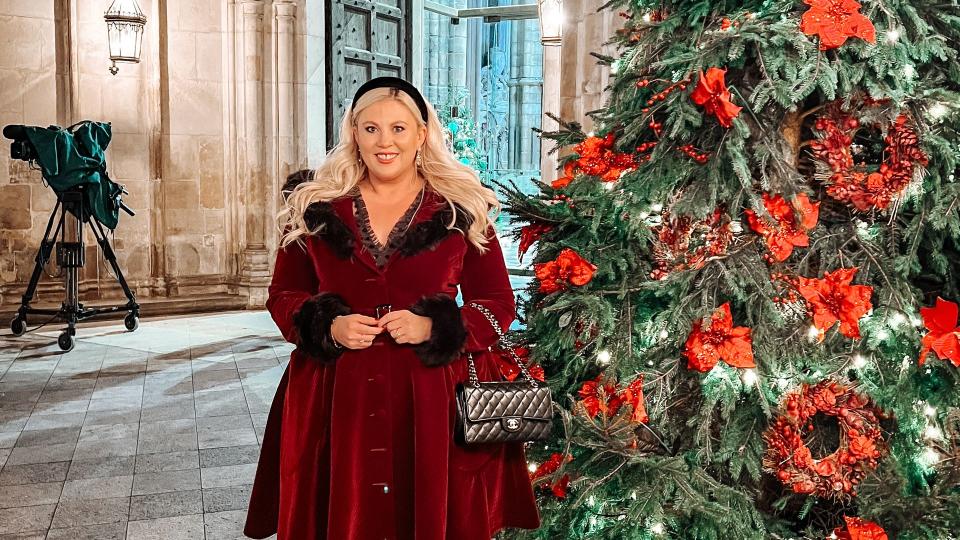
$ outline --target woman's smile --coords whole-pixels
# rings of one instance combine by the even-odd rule
[[[381,164],[387,164],[392,163],[399,154],[397,153],[377,153],[376,156],[378,160]]]

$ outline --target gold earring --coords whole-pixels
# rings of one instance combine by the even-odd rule
[[[422,168],[423,166],[422,154],[420,149],[419,148],[417,152],[416,161],[417,167]]]

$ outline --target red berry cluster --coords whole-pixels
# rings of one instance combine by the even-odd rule
[[[672,273],[685,270],[702,268],[710,258],[724,255],[733,239],[729,217],[723,208],[717,208],[710,217],[694,222],[689,216],[672,217],[668,212],[664,212],[659,226],[653,228],[654,237],[652,250],[656,268],[649,274],[652,280],[662,280]]]
[[[781,304],[796,303],[799,299],[798,291],[799,283],[799,278],[795,276],[791,276],[781,272],[774,272],[770,274],[770,278],[775,287],[783,291],[780,295],[773,297],[773,302]],[[765,258],[769,256],[765,254]]]
[[[763,462],[765,469],[797,493],[814,494],[819,497],[843,499],[855,495],[856,487],[868,473],[876,467],[885,445],[879,423],[882,412],[866,397],[835,381],[826,380],[812,386],[806,384],[798,391],[788,395],[784,403],[785,414],[777,418],[764,436],[768,446]],[[811,420],[818,413],[836,417],[840,428],[839,448],[833,453],[820,459],[814,458],[803,440],[805,435],[816,430]]]
[[[706,163],[709,158],[709,154],[704,152],[698,152],[695,147],[691,144],[686,144],[679,147],[677,150],[685,154],[698,163],[702,165]]]
[[[665,100],[671,93],[677,90],[685,90],[689,81],[684,80],[679,82],[672,84],[663,90],[652,95],[646,102],[647,107],[643,108],[642,111],[645,114],[649,112],[649,108],[658,102]],[[635,83],[637,88],[646,88],[653,82],[648,79],[642,79]]]

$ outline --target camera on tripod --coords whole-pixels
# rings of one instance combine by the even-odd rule
[[[85,319],[112,312],[128,311],[124,321],[126,329],[133,331],[138,327],[139,307],[120,269],[104,228],[112,230],[117,227],[120,209],[134,217],[134,212],[122,202],[122,195],[128,193],[122,186],[110,180],[106,170],[105,152],[112,135],[110,123],[83,121],[67,128],[9,125],[3,128],[3,136],[12,140],[10,154],[12,159],[27,161],[41,171],[44,181],[56,193],[57,203],[49,218],[42,242],[35,258],[34,270],[18,311],[11,324],[12,334],[19,336],[25,334],[28,315],[48,315],[66,321],[68,325],[58,338],[58,346],[65,351],[73,350],[76,324]],[[127,303],[118,306],[86,307],[79,301],[79,271],[84,265],[83,225],[90,227],[105,258],[110,265],[127,298]],[[59,309],[38,309],[31,306],[43,269],[50,257],[55,244],[57,249],[57,263],[64,273],[65,298]]]

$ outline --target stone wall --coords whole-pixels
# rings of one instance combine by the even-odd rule
[[[57,0],[51,3],[22,1],[6,2],[0,8],[0,124],[69,125],[84,118],[112,123],[113,137],[107,153],[108,173],[131,192],[124,201],[138,213],[134,218],[123,214],[112,238],[121,268],[138,297],[144,304],[178,301],[187,308],[262,305],[277,239],[275,217],[279,186],[288,172],[320,162],[324,146],[323,4],[310,0],[193,0],[186,2],[139,0],[147,19],[140,64],[119,64],[119,74],[110,75],[103,1]],[[8,140],[0,148],[0,314],[15,310],[34,266],[33,260],[56,196],[24,162],[9,160]],[[81,291],[83,301],[120,298],[121,292],[89,233]],[[63,292],[59,278],[43,277],[37,302],[60,302]]]

